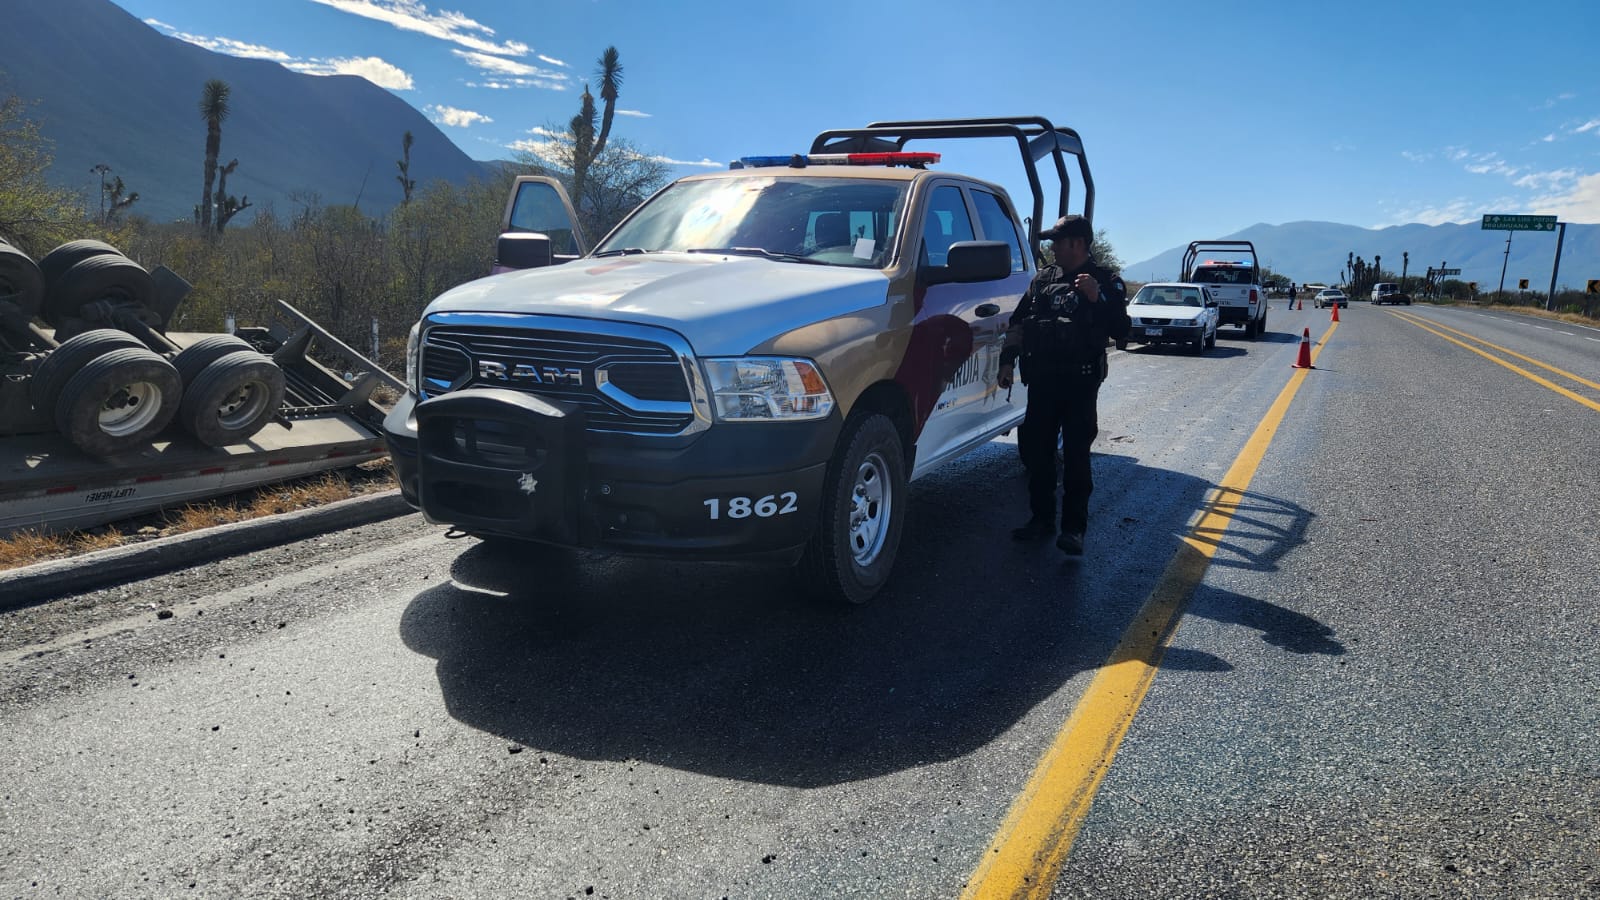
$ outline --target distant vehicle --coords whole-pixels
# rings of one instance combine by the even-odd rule
[[[1314,306],[1318,308],[1331,307],[1335,306],[1348,308],[1348,297],[1339,289],[1325,289],[1317,293],[1314,298]]]
[[[1206,347],[1215,347],[1219,317],[1218,304],[1207,286],[1191,283],[1156,283],[1143,286],[1129,304],[1128,311],[1132,326],[1129,333],[1129,341],[1147,344],[1183,344],[1196,354],[1203,353]]]
[[[1189,244],[1182,261],[1180,282],[1206,284],[1217,303],[1220,323],[1240,326],[1248,339],[1253,340],[1265,331],[1267,310],[1266,294],[1261,284],[1261,271],[1253,244],[1248,241],[1194,241]],[[1202,252],[1234,257],[1248,256],[1248,261],[1237,259],[1199,259]]]
[[[1401,304],[1410,305],[1411,297],[1401,291],[1399,285],[1395,283],[1376,283],[1372,289],[1371,300],[1374,304]]]

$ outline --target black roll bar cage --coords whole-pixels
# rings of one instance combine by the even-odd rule
[[[1192,277],[1194,264],[1202,250],[1221,250],[1239,247],[1245,248],[1250,254],[1253,271],[1253,283],[1260,283],[1260,270],[1259,261],[1252,242],[1240,240],[1216,240],[1214,241],[1194,241],[1189,244],[1182,261],[1180,280],[1187,281]]]
[[[1062,154],[1075,156],[1084,188],[1083,216],[1093,224],[1094,183],[1080,135],[1073,129],[1055,126],[1044,117],[998,117],[992,118],[918,120],[874,122],[863,128],[825,130],[814,139],[809,152],[900,152],[912,140],[991,138],[1011,138],[1017,143],[1032,194],[1032,216],[1029,223],[1029,243],[1036,261],[1040,262],[1039,236],[1044,207],[1043,191],[1036,164],[1047,155],[1052,158],[1060,183],[1057,217],[1067,215],[1072,184]]]

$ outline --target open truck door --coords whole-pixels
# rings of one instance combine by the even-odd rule
[[[568,262],[586,254],[588,250],[574,206],[560,181],[546,176],[517,176],[503,216],[491,274],[522,269],[543,267]]]

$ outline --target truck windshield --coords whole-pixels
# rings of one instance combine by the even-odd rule
[[[764,176],[683,181],[670,186],[625,221],[595,249],[594,256],[622,250],[633,252],[676,251],[722,251],[843,266],[882,268],[889,261],[909,182],[845,178]]]

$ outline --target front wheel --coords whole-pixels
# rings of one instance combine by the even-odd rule
[[[882,414],[870,413],[851,417],[827,469],[818,524],[799,565],[819,596],[847,604],[860,604],[869,601],[886,582],[893,567],[904,521],[907,489],[905,455],[900,436],[892,421]]]

